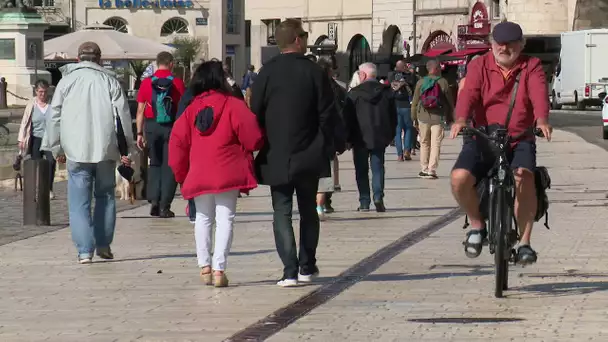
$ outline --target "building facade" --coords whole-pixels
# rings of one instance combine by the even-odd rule
[[[363,62],[372,61],[372,48],[371,44],[372,32],[372,0],[294,0],[287,2],[279,0],[246,0],[246,24],[250,29],[248,45],[250,49],[250,58],[248,62],[258,68],[262,65],[264,48],[275,44],[274,37],[274,31],[280,22],[288,18],[296,18],[302,20],[305,29],[309,34],[309,44],[319,48],[311,48],[311,52],[320,53],[333,49],[335,59],[341,78],[347,79],[354,70]]]
[[[175,37],[186,36],[195,37],[201,40],[202,46],[199,58],[207,60],[213,58],[221,59],[230,65],[234,74],[239,75],[245,72],[245,47],[244,0],[212,0],[200,1],[178,0],[38,0],[33,3],[51,26],[47,31],[46,39],[81,29],[85,26],[98,23],[112,26],[119,31],[166,44],[170,44]]]

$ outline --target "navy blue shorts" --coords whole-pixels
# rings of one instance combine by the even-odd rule
[[[492,154],[486,148],[482,148],[479,141],[471,139],[467,139],[454,165],[453,169],[463,169],[468,170],[478,181],[486,176],[494,164],[495,160]],[[536,169],[536,145],[535,141],[520,141],[507,153],[507,157],[513,169],[522,168],[532,171]]]

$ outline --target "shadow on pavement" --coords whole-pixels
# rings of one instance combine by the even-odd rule
[[[467,272],[443,272],[437,273],[415,274],[392,273],[386,274],[373,274],[368,276],[363,279],[363,281],[406,281],[427,280],[431,280],[444,278],[461,277],[471,277],[490,275],[494,274],[494,271],[487,271],[477,270],[479,271]]]
[[[414,211],[436,211],[434,210],[441,211],[447,211],[455,209],[455,207],[406,207],[404,208],[387,208],[387,212],[394,212],[407,211],[405,212]]]
[[[163,259],[177,259],[182,258],[186,259],[191,258],[196,258],[196,254],[192,253],[188,253],[184,254],[175,254],[155,255],[146,257],[134,258],[118,259],[103,261],[109,263],[136,261],[156,260]],[[245,251],[234,252],[230,252],[229,256],[245,256],[250,255],[263,254],[275,252],[275,250],[265,249],[261,250]]]
[[[408,319],[409,322],[422,323],[427,323],[434,324],[438,323],[451,324],[469,324],[492,323],[501,323],[518,322],[525,321],[525,319],[519,318],[508,318],[490,317],[486,318],[480,317],[443,317],[439,318],[428,318]]]
[[[552,297],[572,296],[589,294],[608,290],[608,282],[604,281],[581,281],[577,282],[553,283],[536,284],[516,287],[509,290],[531,293],[537,295],[542,295]],[[516,298],[516,294],[507,296],[509,297]]]

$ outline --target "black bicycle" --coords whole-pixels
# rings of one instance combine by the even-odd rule
[[[503,291],[508,290],[508,272],[509,262],[517,263],[517,256],[514,247],[520,239],[514,214],[514,202],[515,178],[507,157],[511,142],[515,141],[524,136],[533,134],[539,137],[545,137],[539,128],[531,128],[515,137],[509,137],[506,129],[502,128],[491,129],[489,133],[471,127],[467,127],[462,130],[461,134],[466,137],[475,137],[481,139],[495,158],[495,162],[485,179],[485,190],[488,195],[487,212],[483,210],[487,219],[488,243],[489,252],[495,256],[495,275],[496,279],[495,290],[495,298],[503,298]]]

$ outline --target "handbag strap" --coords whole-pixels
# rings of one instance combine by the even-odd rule
[[[508,129],[509,125],[512,115],[515,103],[518,90],[518,87],[520,82],[521,72],[520,72],[515,76],[515,81],[512,92],[508,111],[504,126],[505,126],[505,129]]]

